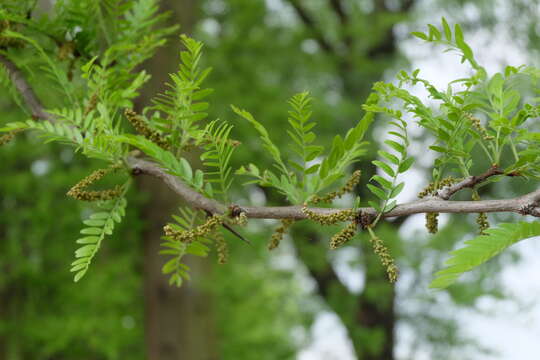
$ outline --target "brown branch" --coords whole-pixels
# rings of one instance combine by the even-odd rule
[[[444,200],[445,194],[452,194],[459,190],[484,181],[491,176],[500,174],[498,167],[493,167],[481,176],[468,178],[447,190],[443,189],[444,194],[398,205],[391,211],[383,215],[384,218],[400,217],[420,213],[466,213],[511,212],[540,217],[540,189],[516,198],[496,200],[468,201],[454,201]],[[213,199],[208,198],[192,189],[175,176],[169,174],[155,163],[134,157],[127,157],[126,162],[134,175],[141,174],[151,175],[161,180],[191,206],[215,214],[224,214],[229,207]],[[50,120],[54,118],[47,113],[19,69],[11,61],[0,54],[0,60],[7,68],[11,79],[35,117]],[[286,219],[306,220],[307,216],[302,210],[302,206],[284,206],[280,207],[241,207],[247,218]],[[309,208],[314,212],[321,215],[330,215],[342,211],[342,209],[326,208]],[[376,210],[372,208],[358,208],[358,212],[366,216],[376,217]]]
[[[444,200],[448,200],[452,195],[461,190],[465,188],[472,188],[477,185],[482,183],[488,179],[493,176],[505,174],[497,165],[493,165],[484,173],[480,175],[476,176],[471,176],[455,184],[445,187],[437,192],[436,196]]]
[[[0,61],[5,67],[9,77],[15,87],[27,105],[31,112],[33,118],[37,119],[52,120],[52,115],[46,112],[40,101],[35,94],[31,86],[29,85],[21,71],[15,64],[4,55],[0,53]]]
[[[422,213],[464,213],[511,212],[540,217],[540,211],[538,207],[540,200],[540,189],[516,198],[495,200],[469,201],[449,201],[436,197],[432,197],[398,205],[391,211],[383,215],[384,219]],[[156,164],[146,160],[135,158],[129,158],[128,163],[134,174],[146,174],[160,178],[183,199],[194,208],[221,214],[225,213],[228,207],[212,199],[207,198],[189,187],[176,177],[167,173]],[[299,220],[309,218],[302,210],[302,206],[256,207],[242,206],[242,210],[248,218],[273,219],[292,219]],[[321,215],[332,215],[344,209],[326,208],[309,208],[314,212]],[[359,208],[358,212],[373,217],[378,213],[372,208]]]

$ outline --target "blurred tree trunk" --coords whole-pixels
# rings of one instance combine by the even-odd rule
[[[171,214],[177,211],[179,204],[178,197],[158,180],[148,177],[139,179],[139,188],[151,196],[142,212],[148,227],[144,234],[144,266],[146,310],[146,331],[147,359],[152,360],[209,360],[218,358],[216,354],[214,322],[211,309],[211,300],[210,295],[195,287],[193,282],[186,282],[179,288],[168,285],[168,277],[161,273],[161,269],[166,259],[159,252],[163,226],[171,219]],[[173,37],[166,47],[160,49],[154,57],[148,61],[145,67],[152,77],[142,93],[142,101],[144,105],[150,104],[150,98],[165,90],[164,84],[170,80],[168,74],[177,71],[179,60],[179,41]],[[180,24],[182,33],[190,33],[197,19],[197,0],[182,0],[174,2],[163,2],[163,10],[172,12],[168,23]],[[207,265],[199,259],[187,263],[192,269],[191,276],[196,279],[207,273]]]

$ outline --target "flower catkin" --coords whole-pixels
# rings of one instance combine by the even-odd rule
[[[130,109],[126,109],[124,113],[127,119],[136,130],[140,134],[149,140],[153,142],[159,146],[164,149],[168,149],[169,145],[165,139],[156,131],[151,129],[142,118],[137,113]]]
[[[213,215],[206,220],[206,222],[190,230],[175,230],[172,226],[168,225],[164,226],[164,231],[166,235],[171,237],[176,240],[187,243],[193,242],[198,237],[204,236],[209,234],[215,231],[219,225],[223,224],[224,220],[223,215]]]
[[[379,258],[382,264],[386,269],[387,274],[390,282],[395,283],[397,279],[398,275],[398,269],[393,258],[390,254],[388,249],[380,238],[376,236],[370,238],[370,242],[372,246],[374,252]]]
[[[443,179],[436,183],[431,183],[418,194],[418,198],[423,198],[430,195],[436,195],[437,191],[447,186],[453,185],[458,182],[458,179],[452,177],[448,177]],[[425,225],[429,233],[434,234],[438,232],[438,221],[439,213],[426,213],[425,217],[426,221]]]
[[[241,226],[243,226],[247,225],[248,220],[247,216],[245,212],[239,212],[241,213],[237,216],[232,217],[231,223]]]
[[[281,222],[280,226],[276,229],[271,238],[271,240],[268,246],[268,250],[273,250],[278,247],[285,234],[288,229],[294,222],[294,220],[290,219],[282,219]]]
[[[0,137],[0,146],[4,145],[10,142],[15,136],[19,131],[20,130],[13,130],[1,136]]]
[[[358,170],[353,173],[351,177],[343,187],[337,191],[332,192],[322,197],[316,196],[313,197],[312,202],[315,204],[323,202],[324,203],[328,203],[332,202],[336,198],[341,198],[345,193],[352,192],[357,185],[359,184],[362,171]]]
[[[356,233],[357,228],[358,224],[354,221],[349,224],[343,229],[332,237],[330,243],[330,248],[332,249],[336,249],[344,244],[353,238]]]
[[[465,113],[464,116],[471,121],[471,122],[473,126],[478,132],[482,137],[484,140],[489,141],[494,139],[494,137],[490,135],[489,135],[485,127],[481,125],[481,120],[473,115],[469,113]]]
[[[426,220],[426,227],[429,233],[434,234],[438,233],[438,221],[439,213],[427,213],[425,214]]]
[[[220,231],[216,231],[215,236],[215,242],[217,254],[218,262],[220,264],[226,264],[228,261],[228,256],[229,252],[228,245],[223,235]]]
[[[351,209],[347,209],[332,213],[328,215],[319,214],[315,212],[304,206],[301,211],[310,219],[322,225],[331,225],[335,224],[339,222],[350,221],[355,219],[357,215],[355,211]]]
[[[419,198],[423,198],[429,195],[435,195],[437,191],[447,186],[453,185],[459,181],[460,180],[453,177],[447,177],[435,183],[431,183],[422,190],[418,195]]]
[[[91,174],[83,179],[71,188],[67,193],[67,195],[81,201],[89,201],[106,200],[110,200],[117,197],[121,195],[122,190],[121,186],[116,185],[113,189],[104,190],[96,191],[88,191],[84,189],[102,178],[109,173],[116,170],[122,166],[120,165],[114,165],[108,168],[96,170]]]
[[[488,229],[490,225],[486,213],[479,213],[476,219],[476,222],[479,228],[479,233],[480,235],[484,235],[486,230]],[[472,196],[472,200],[476,201],[480,200],[480,197],[476,191],[473,191]]]

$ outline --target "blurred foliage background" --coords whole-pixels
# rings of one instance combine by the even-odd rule
[[[430,354],[430,358],[475,358],[478,351],[486,351],[477,340],[467,336],[452,310],[461,307],[473,307],[482,296],[505,297],[494,269],[516,257],[504,256],[443,294],[425,291],[431,274],[441,265],[447,252],[468,233],[475,232],[474,216],[456,216],[435,237],[408,230],[410,219],[398,219],[380,231],[400,263],[402,275],[396,287],[388,283],[377,259],[364,249],[368,241],[361,235],[342,250],[330,252],[326,242],[336,229],[321,230],[298,222],[279,249],[269,253],[266,246],[277,222],[252,220],[244,233],[253,243],[251,247],[231,238],[229,263],[217,266],[215,256],[204,261],[192,260],[193,280],[179,289],[169,287],[160,271],[163,260],[157,253],[161,228],[179,205],[161,183],[138,178],[138,191],[131,191],[127,217],[114,238],[107,242],[84,281],[74,284],[68,271],[75,245],[74,240],[87,210],[63,194],[97,165],[58,146],[44,145],[33,134],[23,134],[0,151],[0,359],[239,359],[295,359],[311,342],[311,326],[323,312],[336,314],[350,342],[350,350],[359,359],[414,359],[418,351]],[[539,48],[538,7],[535,1],[447,0],[430,1],[416,0],[181,0],[160,2],[161,10],[170,12],[168,24],[181,24],[181,31],[205,42],[205,64],[214,67],[206,85],[212,88],[210,118],[226,119],[234,123],[233,136],[243,143],[233,158],[236,166],[252,162],[264,168],[269,160],[250,126],[233,116],[230,103],[249,110],[270,130],[273,140],[285,149],[287,142],[280,134],[287,115],[285,103],[292,94],[309,88],[315,98],[314,111],[320,143],[329,142],[335,134],[342,134],[361,117],[361,105],[374,81],[391,78],[397,70],[411,66],[403,48],[412,32],[444,16],[451,22],[460,22],[470,34],[487,41],[475,45],[488,46],[498,31],[515,40],[515,46],[533,58]],[[163,90],[169,74],[177,69],[180,44],[175,36],[144,66],[153,75],[136,106],[147,105],[150,97]],[[242,186],[240,178],[233,193],[233,202],[260,204],[281,204],[283,199],[260,188]],[[0,8],[10,11],[26,9],[31,17],[47,16],[53,9],[53,1],[3,1]],[[0,123],[24,119],[27,115],[0,89]],[[45,102],[54,103],[55,94],[37,73],[30,78]],[[483,194],[509,195],[517,189],[490,187]],[[371,155],[360,166],[365,181],[372,175]],[[344,352],[338,348],[333,354],[319,354],[319,359],[340,359]],[[396,356],[397,343],[407,341],[408,353]],[[98,15],[90,13],[75,26],[94,21]],[[403,333],[414,334],[413,340],[404,340]],[[374,150],[380,137],[371,135]],[[100,6],[124,1],[106,0]],[[360,188],[359,195],[366,199],[369,195]],[[420,178],[429,172],[419,168]]]

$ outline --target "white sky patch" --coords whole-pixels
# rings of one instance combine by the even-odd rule
[[[42,176],[47,174],[49,172],[51,163],[47,160],[37,160],[31,163],[31,171],[34,175],[38,176]]]

